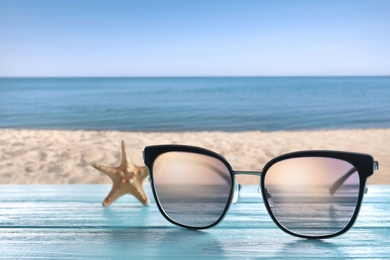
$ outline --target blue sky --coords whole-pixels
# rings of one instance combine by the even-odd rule
[[[0,76],[274,76],[325,75],[390,75],[390,0],[357,0],[259,1],[215,1],[153,1],[45,0],[0,0]]]

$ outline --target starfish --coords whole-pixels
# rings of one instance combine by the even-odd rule
[[[128,153],[125,142],[122,140],[122,159],[120,165],[116,167],[107,166],[95,163],[92,164],[92,167],[107,175],[113,181],[113,185],[111,191],[101,204],[105,207],[109,207],[112,203],[125,194],[132,194],[145,206],[149,204],[149,199],[144,189],[143,184],[144,179],[149,175],[148,168],[145,166],[138,166],[133,163]]]

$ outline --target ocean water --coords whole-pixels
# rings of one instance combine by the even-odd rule
[[[0,128],[58,129],[111,130],[142,131],[236,131],[259,130],[264,131],[368,128],[390,128],[390,77],[215,77],[167,78],[0,78]]]

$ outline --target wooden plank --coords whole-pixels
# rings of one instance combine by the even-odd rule
[[[322,240],[310,240],[295,238],[279,230],[269,217],[255,186],[244,186],[238,203],[232,206],[223,222],[214,228],[203,231],[192,231],[177,227],[169,223],[162,217],[153,201],[149,207],[142,206],[131,196],[125,196],[108,208],[103,208],[100,203],[111,188],[105,185],[0,185],[0,259],[44,259],[48,258],[75,259],[89,258],[98,259],[119,259],[135,257],[162,258],[182,257],[190,258],[241,257],[247,258],[282,257],[326,258],[333,257],[368,258],[390,258],[390,219],[389,215],[390,201],[390,186],[370,186],[358,219],[353,228],[344,235],[332,239]],[[146,187],[151,199],[151,187]]]

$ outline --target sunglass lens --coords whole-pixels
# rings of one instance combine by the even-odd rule
[[[232,178],[229,170],[225,164],[219,160],[210,156],[195,153],[185,152],[168,152],[161,155],[154,161],[153,168],[153,183],[159,204],[167,216],[174,222],[186,226],[194,228],[202,228],[210,226],[220,221],[227,209],[232,187]]]
[[[348,226],[352,219],[357,207],[360,186],[359,175],[355,167],[348,162],[339,159],[320,157],[302,157],[282,160],[274,164],[266,171],[263,184],[266,195],[265,202],[276,220],[282,227],[291,232],[298,235],[310,237],[317,237],[333,235],[339,232]]]

